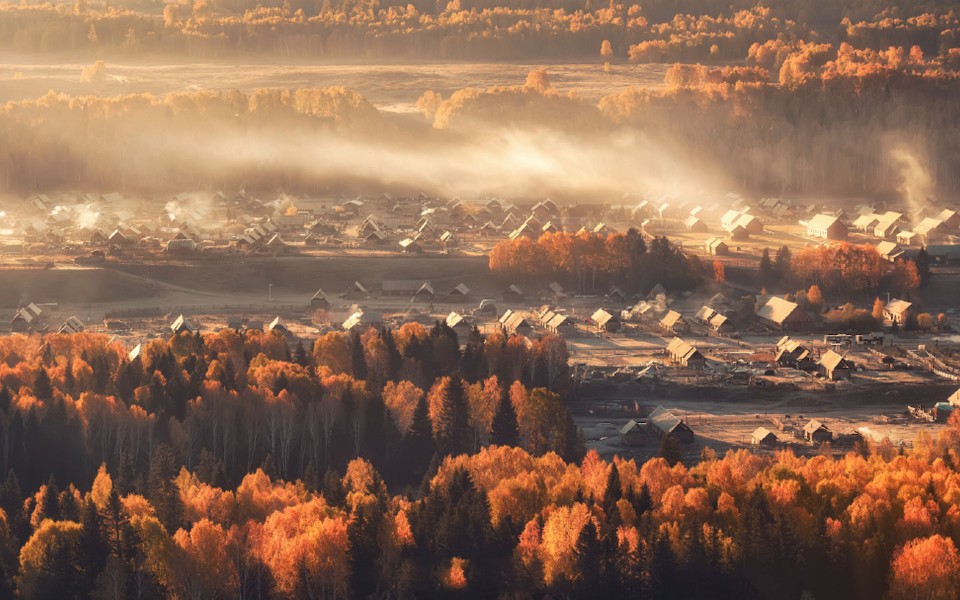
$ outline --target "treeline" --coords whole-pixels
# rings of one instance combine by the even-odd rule
[[[385,57],[472,60],[532,58],[598,58],[602,41],[609,40],[615,58],[646,62],[741,60],[751,45],[778,39],[818,41],[817,29],[832,38],[839,29],[841,39],[862,48],[918,45],[931,54],[957,47],[958,19],[946,2],[934,3],[929,12],[918,12],[915,4],[895,12],[888,7],[872,12],[847,7],[838,13],[824,6],[814,11],[793,9],[789,2],[681,5],[662,3],[630,4],[576,0],[548,3],[538,0],[415,0],[411,3],[388,0],[274,0],[266,2],[243,0],[195,0],[189,4],[168,4],[145,10],[132,10],[127,3],[95,4],[79,0],[71,4],[7,4],[0,6],[0,39],[6,49],[23,52],[82,52],[132,55],[163,52],[194,56],[225,56],[237,53],[264,53],[289,56],[320,56],[328,58]]]
[[[489,254],[489,269],[504,280],[521,281],[535,281],[545,284],[555,279],[574,286],[579,292],[607,290],[613,285],[620,286],[625,292],[646,291],[658,283],[672,290],[692,289],[698,285],[704,272],[703,267],[696,256],[685,254],[680,246],[671,242],[665,237],[654,237],[647,243],[637,230],[631,228],[626,234],[616,233],[603,235],[584,232],[576,234],[564,232],[545,233],[535,241],[523,236],[497,243]]]
[[[920,598],[955,598],[960,580],[960,519],[954,501],[960,490],[960,419],[953,418],[937,437],[920,437],[909,451],[884,441],[838,456],[797,457],[787,450],[762,457],[742,450],[719,457],[707,448],[694,468],[655,457],[642,463],[616,458],[607,463],[591,451],[578,463],[498,445],[443,460],[425,477],[417,493],[391,494],[371,462],[354,458],[341,477],[331,473],[316,487],[301,481],[284,482],[257,468],[235,486],[224,486],[176,464],[168,451],[160,450],[141,486],[122,472],[101,467],[90,486],[43,484],[36,491],[22,492],[13,476],[0,486],[0,563],[3,594],[31,598],[304,598],[561,596],[575,598]]]
[[[918,62],[895,50],[884,53],[883,67],[849,46],[841,58],[829,46],[823,51],[806,47],[781,53],[774,48],[753,53],[762,66],[715,68],[679,65],[668,72],[666,90],[631,89],[604,97],[597,103],[556,90],[545,76],[534,76],[525,85],[459,90],[447,97],[427,91],[418,103],[428,118],[426,122],[391,121],[356,93],[338,88],[315,90],[168,94],[162,98],[138,94],[114,98],[46,96],[37,100],[7,103],[0,110],[0,190],[24,192],[69,188],[163,191],[208,188],[285,189],[293,191],[339,190],[349,186],[428,185],[415,175],[386,165],[383,172],[360,167],[377,152],[423,149],[424,165],[455,148],[484,148],[505,143],[500,136],[544,128],[560,133],[586,152],[609,150],[612,131],[635,130],[643,135],[616,137],[622,152],[675,157],[647,164],[651,179],[721,181],[726,188],[765,193],[898,194],[923,203],[930,196],[960,191],[960,105],[953,100],[960,91],[960,71],[948,70],[938,58]],[[336,141],[345,154],[338,163],[327,155]],[[767,84],[765,71],[778,73],[784,85]],[[560,193],[542,176],[541,194]]]

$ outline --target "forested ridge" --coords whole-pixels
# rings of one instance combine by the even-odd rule
[[[567,59],[599,58],[602,41],[609,40],[609,58],[640,60],[719,61],[742,60],[751,44],[775,40],[840,43],[845,41],[860,49],[918,45],[928,53],[946,54],[960,43],[956,9],[950,2],[825,2],[821,0],[779,0],[772,2],[654,2],[628,3],[569,0],[549,3],[531,0],[417,0],[408,3],[389,0],[203,0],[166,4],[130,1],[103,3],[78,0],[72,3],[11,3],[0,5],[0,39],[4,48],[27,52],[84,51],[115,54],[171,53],[192,56],[227,56],[236,52],[347,58],[407,58],[468,60]]]
[[[895,194],[913,203],[960,190],[960,105],[954,100],[960,89],[957,67],[946,58],[927,57],[920,51],[874,52],[832,47],[767,45],[753,48],[753,65],[738,67],[675,66],[668,71],[665,90],[630,89],[606,95],[596,103],[556,88],[545,71],[536,70],[523,85],[463,89],[446,96],[427,90],[418,103],[425,120],[397,122],[355,92],[343,88],[174,93],[163,96],[136,94],[115,97],[47,95],[35,100],[6,103],[0,110],[0,189],[19,193],[64,189],[116,189],[150,193],[213,188],[303,192],[394,187],[435,191],[435,178],[424,179],[420,172],[453,173],[441,193],[472,193],[481,182],[512,181],[505,194],[613,196],[678,178],[712,190],[735,189],[764,194]],[[565,165],[573,148],[604,171],[565,170],[563,178],[532,172],[510,161],[492,161],[482,172],[470,162],[451,162],[451,155],[498,151],[518,140],[528,145],[545,135],[556,140],[550,162]],[[374,170],[365,168],[366,162],[405,151],[414,170],[387,163]],[[341,154],[335,162],[329,156],[335,146]],[[783,83],[766,81],[772,71]],[[531,150],[547,152],[541,143]]]
[[[787,451],[761,457],[742,450],[719,457],[707,448],[696,465],[683,465],[671,452],[643,463],[582,453],[562,403],[566,383],[563,341],[545,337],[529,346],[514,338],[472,335],[461,355],[448,331],[406,325],[396,332],[372,330],[352,338],[331,333],[291,353],[279,334],[221,332],[151,341],[133,361],[99,335],[3,338],[0,367],[3,455],[9,473],[0,487],[0,594],[30,598],[312,598],[537,596],[663,598],[801,598],[956,598],[960,574],[958,497],[960,493],[960,419],[953,419],[937,438],[919,438],[909,451],[875,443],[840,456],[798,457]]]

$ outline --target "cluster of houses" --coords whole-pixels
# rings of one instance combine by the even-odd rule
[[[835,433],[823,423],[816,419],[810,419],[803,427],[796,430],[795,434],[809,444],[815,446],[826,444],[833,444],[843,447],[849,447],[863,441],[863,436],[858,432],[847,432]],[[754,430],[751,436],[751,444],[760,447],[772,448],[781,446],[784,442],[773,432],[762,426]],[[781,421],[779,427],[781,431],[787,429]]]
[[[933,263],[947,263],[960,261],[960,214],[949,208],[938,209],[927,206],[919,208],[911,215],[893,210],[879,209],[875,206],[859,205],[851,216],[841,209],[818,214],[807,220],[800,220],[809,237],[827,240],[847,240],[851,231],[876,239],[876,247],[881,256],[891,262],[901,258],[911,258],[922,247],[926,248]]]
[[[390,195],[316,197],[281,194],[267,201],[241,190],[235,193],[216,192],[183,193],[170,197],[127,197],[120,193],[36,195],[17,205],[5,205],[1,226],[13,233],[7,250],[15,250],[17,241],[31,245],[31,249],[78,253],[88,261],[92,250],[100,255],[167,252],[175,255],[248,253],[277,255],[315,248],[370,247],[415,254],[431,250],[448,251],[460,246],[462,234],[480,237],[538,237],[546,232],[569,231],[609,232],[607,226],[595,219],[602,211],[584,206],[562,206],[549,199],[516,204],[495,198],[464,201],[459,198],[441,199],[422,193],[412,196],[395,197]]]
[[[816,371],[827,380],[835,381],[839,380],[850,379],[854,367],[853,363],[842,355],[832,349],[825,352],[816,360],[810,350],[798,341],[787,336],[783,336],[777,343],[775,349],[775,362],[779,367],[791,368],[809,372]]]

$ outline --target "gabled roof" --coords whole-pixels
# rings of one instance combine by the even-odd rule
[[[807,229],[823,230],[827,230],[839,222],[839,218],[837,216],[824,214],[818,214],[807,222]]]
[[[462,324],[467,325],[466,321],[462,315],[455,311],[451,311],[448,315],[445,320],[446,326],[453,328],[458,326]]]
[[[463,283],[460,283],[456,286],[455,286],[451,292],[451,295],[458,295],[467,296],[470,292],[470,288]]]
[[[75,316],[70,316],[63,324],[57,332],[70,334],[83,332],[85,328],[82,322]]]
[[[758,427],[752,434],[752,439],[758,441],[762,441],[767,439],[772,436],[775,441],[779,441],[776,435],[764,427]]]
[[[667,328],[671,328],[683,321],[682,315],[678,312],[674,310],[669,310],[660,321],[660,324]]]
[[[716,330],[723,326],[728,321],[728,317],[720,313],[715,313],[709,320],[709,324]]]
[[[682,424],[682,420],[671,412],[662,406],[657,406],[648,417],[649,422],[664,433],[671,433]]]
[[[911,308],[914,305],[909,301],[898,299],[892,299],[885,307],[885,311],[886,311],[892,314],[900,315]]]
[[[181,314],[180,314],[171,325],[171,329],[174,333],[178,333],[182,331],[186,331],[193,332],[194,328],[193,324]]]
[[[803,428],[804,433],[813,433],[821,429],[829,431],[829,429],[819,421],[815,419],[811,419]]]
[[[771,296],[768,300],[757,312],[757,316],[763,319],[779,324],[785,322],[795,311],[799,309],[797,304],[775,296]]]
[[[693,357],[699,353],[698,349],[688,342],[675,336],[668,344],[666,348],[667,352],[673,357],[683,360],[687,360]]]
[[[591,318],[597,325],[602,326],[611,321],[612,320],[616,320],[615,317],[604,309],[600,308],[594,312]]]
[[[636,421],[631,419],[619,430],[620,435],[625,435],[639,426],[639,425]]]
[[[708,321],[718,312],[707,306],[701,306],[696,315],[695,316],[697,320],[702,321]]]
[[[321,299],[327,301],[329,304],[329,299],[325,293],[322,288],[320,289],[318,289],[318,290],[312,298],[312,300],[316,300]]]
[[[284,325],[279,316],[276,316],[267,327],[267,331],[278,331],[283,332],[288,331],[286,326]]]
[[[849,366],[843,356],[832,350],[825,352],[820,359],[819,364],[825,368],[833,370],[838,369],[849,369]]]
[[[553,314],[545,324],[546,327],[551,330],[555,330],[560,327],[568,324],[571,320],[567,315],[561,314]]]

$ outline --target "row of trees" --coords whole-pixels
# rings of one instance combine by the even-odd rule
[[[761,457],[743,449],[720,457],[707,448],[694,468],[655,457],[641,464],[619,458],[607,462],[591,451],[579,462],[566,462],[552,452],[538,457],[518,448],[492,446],[477,453],[448,456],[427,475],[417,493],[391,494],[372,464],[362,459],[351,460],[342,477],[330,472],[318,486],[278,480],[258,468],[233,487],[212,483],[197,471],[177,467],[168,450],[158,450],[145,485],[131,485],[124,474],[102,466],[88,488],[46,482],[24,498],[14,477],[0,485],[0,565],[4,592],[31,598],[161,598],[257,598],[266,596],[304,598],[548,595],[621,598],[748,597],[955,598],[960,580],[960,515],[955,506],[960,487],[960,420],[954,417],[938,437],[920,437],[910,451],[898,450],[887,441],[835,457],[825,454],[803,459],[787,451]]]
[[[545,233],[535,241],[523,236],[499,242],[489,253],[489,269],[505,280],[521,281],[530,280],[545,284],[555,279],[574,285],[579,292],[606,290],[613,284],[631,290],[646,290],[659,283],[671,289],[690,289],[697,285],[704,269],[696,256],[687,256],[680,247],[664,237],[653,237],[648,244],[634,228],[625,233],[597,234],[586,232],[575,234],[565,232]]]
[[[844,243],[803,248],[794,255],[790,262],[793,279],[807,285],[815,284],[825,291],[842,293],[855,292],[871,292],[883,289],[902,294],[917,289],[921,283],[918,261],[898,259],[894,264],[881,257],[873,245]]]

